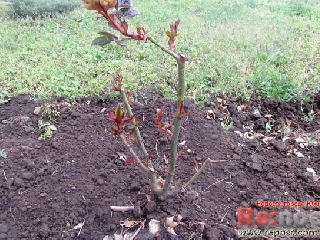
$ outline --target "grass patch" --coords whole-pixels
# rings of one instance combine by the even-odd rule
[[[11,13],[12,17],[36,17],[51,16],[56,13],[60,13],[70,11],[80,6],[80,2],[77,0],[70,0],[66,1],[62,0],[49,1],[45,0],[9,0],[9,2],[11,6]]]
[[[319,66],[320,2],[316,0],[295,1],[231,0],[188,0],[182,1],[165,0],[158,2],[150,1],[135,1],[135,6],[142,14],[138,17],[130,20],[131,26],[140,24],[150,30],[153,36],[166,42],[164,31],[168,28],[168,24],[178,18],[182,20],[179,37],[177,41],[177,51],[185,53],[190,59],[186,67],[186,78],[189,83],[187,94],[198,101],[205,101],[210,94],[225,92],[248,98],[255,93],[265,96],[272,96],[282,100],[319,90]],[[51,17],[32,19],[28,18],[10,19],[0,10],[2,27],[0,29],[0,63],[2,67],[0,73],[0,101],[5,96],[26,93],[36,97],[49,97],[53,95],[64,95],[70,97],[109,93],[111,89],[111,82],[119,73],[124,76],[128,86],[137,91],[150,87],[156,87],[167,96],[172,96],[176,79],[175,62],[167,59],[163,53],[157,50],[150,44],[131,42],[126,49],[111,44],[105,48],[91,47],[91,41],[97,36],[97,32],[109,29],[102,18],[97,21],[97,15],[82,9],[77,9],[71,12]]]

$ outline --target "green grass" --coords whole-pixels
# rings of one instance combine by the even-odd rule
[[[320,45],[319,41],[320,29],[320,1],[316,0],[279,0],[187,0],[181,1],[171,0],[149,1],[135,1],[135,7],[141,12],[140,16],[130,20],[131,26],[142,25],[156,38],[166,45],[167,39],[164,32],[176,18],[181,18],[180,34],[176,43],[176,50],[185,54],[190,58],[186,70],[186,78],[188,82],[188,96],[200,101],[205,100],[210,94],[225,92],[249,99],[252,94],[274,97],[281,100],[287,100],[292,97],[309,94],[320,89]],[[0,16],[1,20],[0,37],[0,99],[5,95],[29,94],[35,97],[49,97],[53,95],[64,95],[70,97],[107,93],[111,91],[111,81],[121,73],[125,78],[127,86],[137,91],[151,87],[155,87],[170,97],[175,92],[176,72],[175,62],[149,43],[131,41],[126,49],[112,44],[104,48],[91,47],[91,41],[97,36],[99,31],[110,31],[104,20],[100,18],[93,12],[80,9],[53,18],[33,19],[12,19],[5,17],[3,1],[0,1]]]

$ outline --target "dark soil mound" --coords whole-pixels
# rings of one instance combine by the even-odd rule
[[[237,208],[247,206],[257,209],[266,209],[255,206],[257,201],[299,202],[314,201],[320,202],[320,186],[315,174],[308,172],[306,168],[312,168],[317,174],[320,169],[320,109],[320,97],[316,97],[313,103],[303,103],[298,100],[287,103],[280,103],[272,99],[260,100],[244,103],[232,98],[216,98],[202,110],[187,100],[186,107],[194,112],[184,121],[180,140],[183,153],[179,159],[173,188],[166,202],[155,203],[147,200],[151,192],[144,172],[137,166],[131,165],[123,160],[123,156],[132,157],[119,140],[111,134],[111,123],[106,120],[107,115],[117,103],[104,102],[93,98],[74,102],[60,99],[52,100],[50,104],[31,101],[25,96],[19,96],[0,106],[0,152],[3,148],[8,157],[0,156],[0,239],[102,239],[106,236],[121,230],[120,222],[127,218],[133,220],[145,220],[146,229],[140,231],[137,239],[176,239],[163,230],[160,237],[156,238],[147,232],[148,222],[152,219],[162,220],[175,214],[181,214],[183,223],[174,229],[181,239],[237,239]],[[165,158],[169,158],[169,143],[167,138],[157,131],[153,123],[155,109],[164,106],[168,119],[173,115],[174,106],[170,100],[155,97],[134,102],[134,110],[140,121],[142,134],[160,172],[165,170]],[[208,158],[214,160],[187,191],[180,191],[181,185],[187,181],[194,172],[195,166],[200,165]],[[123,206],[136,206],[133,212],[111,212],[110,205]],[[52,136],[45,133],[47,121],[50,125]],[[82,229],[73,229],[80,223],[84,223]],[[40,134],[44,138],[49,137],[45,140],[39,140]],[[37,121],[43,117],[42,125]]]

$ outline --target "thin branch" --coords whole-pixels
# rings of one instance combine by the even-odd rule
[[[185,189],[187,189],[196,179],[204,170],[207,164],[210,163],[210,160],[206,160],[198,171],[196,171],[196,172],[190,179],[186,184],[184,184],[182,188]]]
[[[186,84],[184,76],[185,63],[186,62],[177,60],[178,66],[178,87],[177,100],[177,104],[176,117],[175,115],[173,134],[171,139],[170,150],[171,157],[170,162],[170,174],[167,176],[163,189],[164,194],[167,190],[168,192],[169,187],[171,184],[175,170],[175,166],[177,158],[177,156],[178,140],[181,128],[182,121],[181,116],[184,106],[184,100],[186,89]]]
[[[136,123],[136,121],[134,117],[132,120],[134,127],[134,129],[135,135],[137,139],[144,156],[147,160],[149,163],[149,155],[145,147],[144,142],[141,136],[140,131]],[[133,117],[134,116],[132,110],[125,92],[123,86],[121,86],[120,93],[126,110],[129,117]],[[152,163],[151,162],[149,167],[152,167]]]
[[[124,133],[123,135],[121,132],[120,137],[125,145],[133,156],[134,156],[135,159],[143,170],[147,172],[149,172],[149,169],[146,167],[138,156],[129,144],[125,138]]]
[[[157,42],[152,36],[148,35],[147,41],[148,40],[154,44],[158,47],[163,51],[170,55],[178,61],[180,61],[180,56],[174,52],[168,49]]]
[[[129,37],[129,39],[141,40],[145,40],[142,36],[135,34],[127,30],[125,32],[124,29],[119,24],[119,23],[112,18],[108,12],[108,10],[103,9],[105,10],[99,12],[108,22],[110,24],[118,31],[123,35]],[[121,21],[120,18],[119,20]]]

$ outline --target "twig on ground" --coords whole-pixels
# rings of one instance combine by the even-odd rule
[[[226,162],[230,160],[211,160],[209,157],[207,160],[213,163],[217,163]]]
[[[223,178],[225,179],[218,180],[214,183],[210,184],[206,189],[207,190],[212,186],[221,182],[229,178]]]
[[[122,211],[120,212],[132,211],[134,210],[134,206],[110,206],[110,209],[114,211]]]
[[[85,218],[84,221],[81,225],[80,229],[77,235],[78,238],[80,235],[85,222]]]
[[[207,212],[199,205],[195,203],[193,203],[194,205],[205,213]]]
[[[227,210],[226,212],[220,220],[220,222],[223,222],[225,217],[226,217],[226,216],[228,212]]]
[[[159,159],[159,156],[160,158],[158,151],[158,141],[157,139],[155,146],[156,153]]]
[[[206,166],[211,160],[209,159],[207,159],[198,170],[190,179],[185,185],[183,185],[182,189],[187,189],[194,181],[200,174],[201,173],[202,173]]]
[[[5,171],[3,169],[3,174],[6,181],[7,181],[7,179]]]
[[[12,212],[12,208],[10,206],[9,211],[10,209],[10,213],[15,223],[15,218]]]
[[[167,159],[166,155],[164,155],[164,160],[165,164],[168,164],[169,162],[168,157]]]

